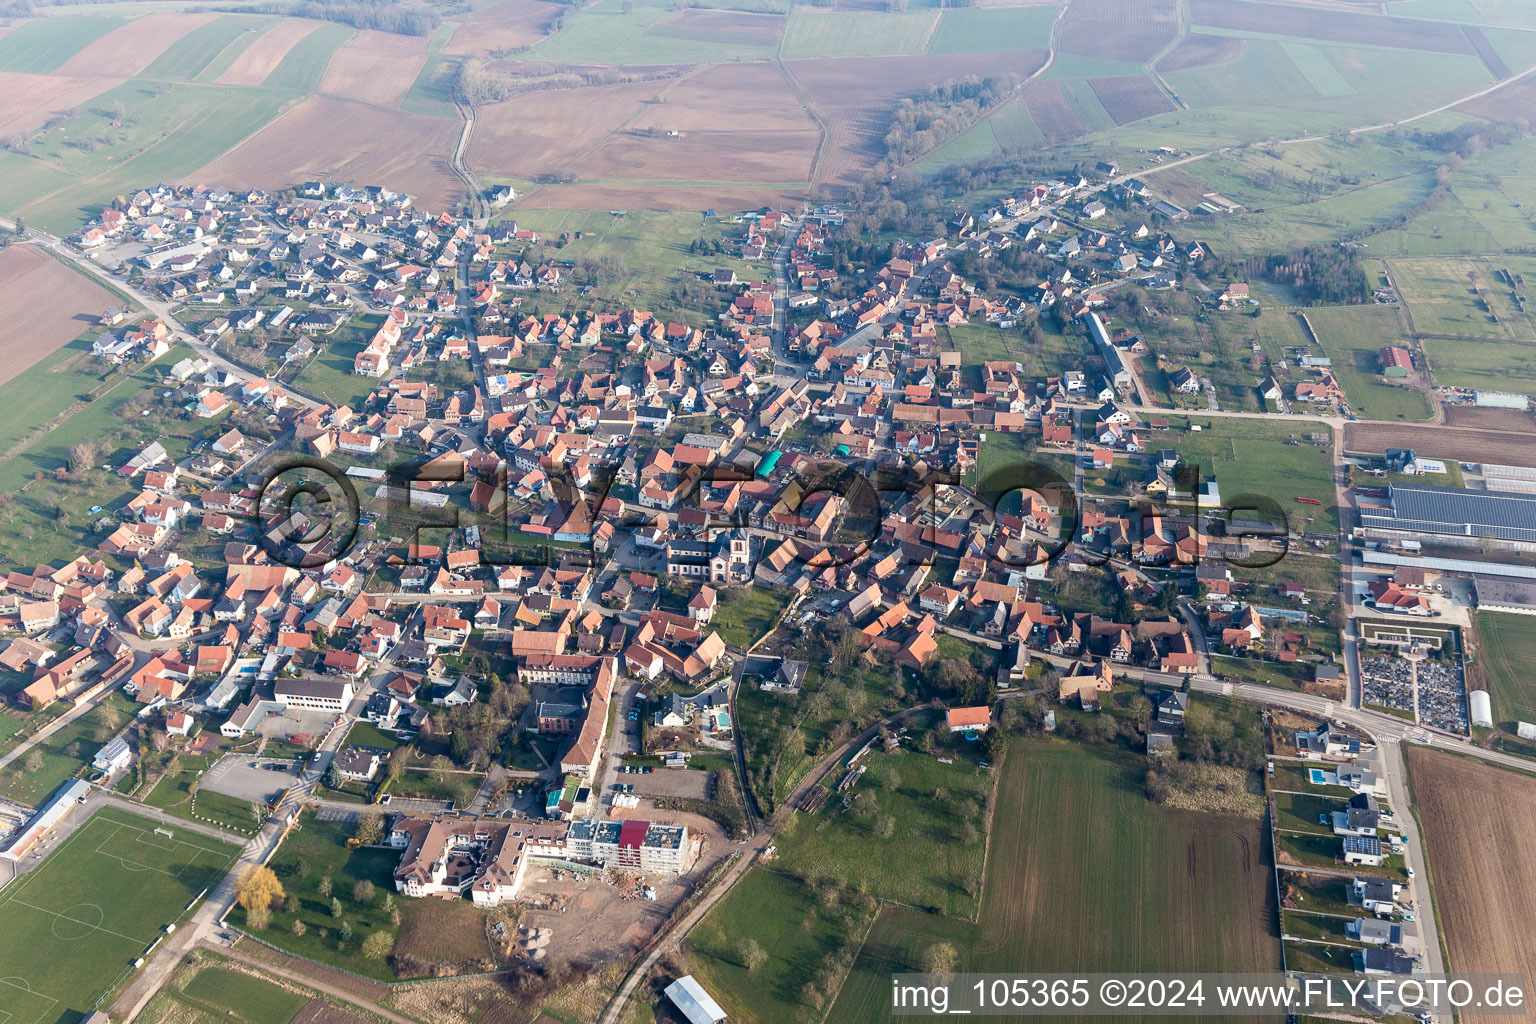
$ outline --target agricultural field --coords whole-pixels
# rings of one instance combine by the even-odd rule
[[[247,33],[257,33],[267,22],[241,15],[225,15],[212,20],[201,18],[142,70],[150,78],[192,80],[197,79],[226,49],[246,40]],[[114,36],[130,30],[139,23],[135,22]]]
[[[427,38],[420,36],[406,36],[376,31],[362,31],[335,52],[320,83],[320,91],[340,98],[387,107],[398,107],[416,80],[427,58]]]
[[[1159,86],[1156,79],[1151,76],[1092,78],[1089,83],[1095,95],[1116,124],[1124,124],[1173,110],[1174,104]]]
[[[1536,688],[1531,679],[1530,666],[1536,663],[1536,617],[1509,613],[1479,612],[1476,619],[1480,648],[1480,662],[1492,699],[1495,722],[1507,723],[1522,721],[1536,723]]]
[[[1302,9],[1288,4],[1260,2],[1233,4],[1218,0],[1190,0],[1189,11],[1195,25],[1246,32],[1260,33],[1442,53],[1473,54],[1473,47],[1457,26],[1407,18],[1372,16],[1351,11]]]
[[[1237,55],[1244,41],[1239,38],[1191,32],[1186,35],[1158,61],[1155,69],[1159,72],[1178,71],[1224,63]]]
[[[779,56],[784,60],[811,58],[864,57],[923,53],[929,39],[936,31],[939,14],[929,11],[895,14],[856,12],[823,12],[813,8],[797,8],[787,21]],[[963,26],[951,38],[957,41],[971,34]]]
[[[483,7],[464,17],[444,47],[444,51],[451,54],[475,54],[514,49],[534,44],[546,36],[545,27],[563,6],[545,0],[503,0]]]
[[[1522,938],[1526,923],[1536,911],[1536,889],[1527,883],[1536,871],[1536,851],[1527,840],[1536,824],[1536,792],[1524,777],[1466,758],[1409,744],[1404,751],[1410,773],[1415,812],[1422,825],[1437,918],[1450,972],[1536,972],[1536,959]],[[1500,851],[1496,858],[1487,854],[1490,849]]]
[[[1421,344],[1437,384],[1522,393],[1536,395],[1536,344],[1462,339],[1424,338]]]
[[[36,246],[13,245],[0,250],[0,309],[6,310],[7,328],[3,350],[4,360],[0,367],[0,388],[89,330],[105,309],[119,301],[113,293]]]
[[[1075,0],[1067,8],[1058,30],[1058,46],[1067,53],[1140,63],[1149,60],[1174,41],[1178,32],[1178,0],[1137,0],[1132,5],[1120,0]]]
[[[1142,782],[1144,763],[1140,757],[1059,741],[1016,741],[1010,746],[994,813],[981,916],[975,924],[898,907],[881,911],[833,1008],[830,1019],[852,1022],[887,1020],[891,972],[919,970],[923,951],[934,942],[948,942],[958,951],[958,971],[1150,971],[1187,969],[1264,972],[1280,964],[1273,895],[1260,822],[1162,810],[1146,802]]]
[[[796,813],[778,841],[782,852],[775,867],[807,878],[819,871],[834,873],[845,885],[862,884],[863,890],[880,899],[967,919],[976,918],[987,843],[986,812],[995,775],[949,750],[956,763],[944,765],[928,754],[905,751],[887,755],[871,754],[867,772],[852,789],[861,795],[853,809],[842,810],[839,796],[831,795],[817,814]],[[882,849],[878,863],[871,862],[867,852],[872,845]],[[949,794],[945,801],[935,801],[932,794],[941,789]],[[891,835],[882,837],[882,819],[890,822]]]
[[[142,73],[155,62],[159,56],[189,34],[215,19],[217,15],[164,13],[136,18],[96,39],[77,52],[57,69],[59,74],[106,75],[130,77]]]
[[[448,157],[459,134],[457,122],[388,110],[317,95],[290,108],[259,131],[243,133],[244,140],[180,177],[201,181],[222,181],[233,187],[279,188],[311,178],[365,182],[388,182],[391,187],[414,195],[422,206],[432,210],[449,209],[462,195],[463,185],[448,168]],[[292,60],[300,48],[321,36],[322,29],[305,38],[287,57]],[[281,65],[273,75],[284,73]]]
[[[1448,430],[1428,425],[1349,423],[1345,427],[1345,448],[1350,451],[1380,454],[1390,447],[1408,447],[1429,458],[1510,465],[1536,466],[1536,452],[1532,452],[1529,441],[1520,435],[1501,430],[1467,428]],[[1500,387],[1515,390],[1506,380]]]
[[[690,36],[680,37],[675,34],[676,20],[664,25],[673,14],[666,6],[640,6],[620,0],[601,0],[596,4],[568,14],[561,31],[536,43],[526,54],[534,60],[627,66],[650,66],[676,64],[701,64],[716,61],[747,59],[768,59],[774,55],[773,39],[767,36],[754,37],[750,43],[715,41]]]
[[[924,53],[935,54],[1031,50],[1043,48],[1049,41],[1052,25],[1060,10],[1051,4],[1030,7],[953,9],[943,11],[937,28]]]
[[[275,116],[281,103],[280,96],[222,87],[180,85],[132,80],[102,94],[70,120],[68,133],[54,133],[33,143],[30,155],[7,153],[0,157],[0,205],[25,216],[32,224],[62,235],[72,233],[115,195],[131,191],[147,181],[208,180],[196,172]]]
[[[261,86],[298,42],[321,27],[321,23],[294,19],[281,20],[249,42],[214,80],[220,84],[250,86]]]
[[[12,1024],[48,1024],[93,1010],[99,999],[114,990],[132,969],[132,961],[162,934],[164,927],[183,916],[189,904],[233,865],[240,848],[181,828],[172,828],[170,837],[156,832],[156,822],[113,807],[99,807],[90,819],[49,854],[42,865],[0,891],[0,952],[8,966],[3,1001]]]
[[[333,23],[326,23],[294,40],[261,84],[268,88],[304,93],[315,91],[335,51],[351,37],[354,31],[347,26]]]
[[[1332,370],[1344,388],[1353,412],[1362,418],[1381,419],[1401,419],[1414,422],[1428,421],[1431,413],[1427,396],[1417,389],[1385,383],[1379,372],[1380,366],[1379,350],[1383,345],[1406,345],[1406,332],[1396,307],[1384,305],[1330,307],[1304,310],[1304,315],[1314,330],[1325,354],[1332,360]]]
[[[1512,316],[1498,316],[1489,299],[1507,293],[1507,287],[1493,278],[1492,270],[1483,261],[1449,258],[1432,259],[1392,259],[1389,263],[1392,278],[1412,319],[1414,328],[1422,335],[1434,338],[1451,338],[1490,341],[1536,342],[1536,330],[1524,313],[1515,312]]]
[[[127,20],[119,17],[71,17],[29,20],[5,33],[0,39],[0,71],[45,74],[59,70],[69,59],[99,38],[123,26]]]

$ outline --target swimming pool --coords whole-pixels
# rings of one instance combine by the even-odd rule
[[[1329,779],[1328,774],[1323,770],[1316,768],[1309,768],[1310,781],[1314,784],[1329,784]]]

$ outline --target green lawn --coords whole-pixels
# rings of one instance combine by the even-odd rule
[[[967,891],[967,882],[980,883],[986,852],[986,805],[994,774],[962,759],[946,766],[927,754],[905,751],[889,755],[870,755],[869,770],[853,789],[858,796],[854,809],[843,810],[840,795],[830,795],[824,808],[814,815],[796,813],[778,839],[782,854],[776,867],[808,877],[821,870],[835,874],[845,885],[858,886],[878,898],[972,919],[979,908],[976,890]],[[894,827],[890,835],[880,836],[882,818]],[[869,858],[870,848],[881,850],[878,859]],[[949,794],[940,801],[933,796],[942,789]]]
[[[1143,439],[1149,451],[1172,447],[1187,464],[1200,466],[1202,479],[1214,474],[1224,503],[1231,507],[1242,495],[1269,497],[1282,509],[1292,529],[1332,534],[1338,530],[1336,496],[1333,485],[1329,431],[1323,424],[1306,422],[1224,419],[1203,420],[1195,413],[1187,417],[1188,423],[1203,426],[1200,432],[1175,429],[1148,432]],[[1320,507],[1297,504],[1295,497],[1311,497],[1323,503]],[[1306,434],[1321,433],[1325,439],[1321,445],[1306,441]],[[1172,427],[1183,428],[1187,418],[1180,416],[1169,419]],[[1287,440],[1302,442],[1292,446]]]
[[[728,645],[745,649],[772,628],[790,601],[789,594],[761,587],[742,587],[722,589],[718,595],[719,605],[707,629],[717,630]]]
[[[256,934],[264,941],[292,953],[381,980],[393,980],[395,976],[385,962],[363,957],[361,949],[363,939],[374,931],[384,931],[394,937],[399,930],[390,921],[389,913],[383,908],[385,893],[393,891],[393,870],[400,858],[397,851],[374,848],[348,850],[344,844],[351,831],[342,823],[319,821],[306,813],[299,828],[291,833],[270,862],[289,898],[283,910],[273,914],[269,928]],[[359,904],[353,897],[353,883],[367,880],[374,884],[378,892],[368,904]],[[331,877],[333,897],[322,897],[318,891],[323,877]],[[343,942],[338,935],[343,921],[351,922],[353,939]],[[235,908],[229,920],[238,927],[246,927],[243,909]],[[341,900],[343,918],[332,917],[330,898]],[[399,899],[402,914],[410,913],[415,900]],[[293,921],[302,920],[306,927],[305,935],[294,934]]]
[[[1536,616],[1507,613],[1478,612],[1477,627],[1481,643],[1481,661],[1492,699],[1495,720],[1501,722],[1536,722],[1536,683],[1531,674],[1531,666],[1536,663]]]
[[[888,1020],[891,973],[920,969],[924,949],[942,940],[956,946],[959,971],[1273,971],[1279,967],[1279,946],[1273,927],[1273,887],[1259,822],[1163,810],[1148,803],[1143,794],[1143,757],[1065,741],[1017,741],[1011,745],[1001,779],[991,834],[980,920],[975,924],[899,907],[884,910],[865,942],[828,1018],[842,1023]]]
[[[1320,817],[1345,809],[1346,801],[1322,796],[1283,792],[1275,795],[1278,818],[1276,826],[1281,829],[1332,837],[1333,833],[1331,824],[1320,823]]]
[[[43,74],[55,71],[71,57],[97,38],[125,24],[128,19],[120,17],[83,17],[79,18],[38,18],[25,21],[0,39],[0,71]]]
[[[238,847],[173,827],[171,837],[156,833],[156,822],[113,807],[102,807],[80,828],[49,854],[43,865],[0,890],[0,954],[7,966],[5,983],[20,993],[24,983],[36,999],[8,992],[0,1000],[12,1014],[8,1024],[50,1024],[89,1012],[124,980],[134,960],[188,909],[189,904],[228,869],[240,852]]]
[[[353,374],[352,369],[355,357],[367,344],[383,320],[383,316],[369,315],[347,323],[332,336],[317,339],[317,346],[323,345],[319,353],[301,369],[291,382],[299,389],[327,400],[337,405],[346,404],[359,409],[365,397],[381,382],[373,378]]]
[[[396,735],[386,732],[369,722],[357,721],[349,731],[346,740],[346,744],[388,750],[394,750],[402,744]]]

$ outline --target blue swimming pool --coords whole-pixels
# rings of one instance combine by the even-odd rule
[[[1329,781],[1328,774],[1323,770],[1316,768],[1309,768],[1310,781],[1314,784],[1327,784]]]

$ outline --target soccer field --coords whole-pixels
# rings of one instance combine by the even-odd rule
[[[102,808],[34,869],[0,891],[0,1024],[49,1024],[91,1011],[103,994],[115,989],[132,964],[238,858],[240,848],[174,826],[156,833],[157,823],[115,808]]]

